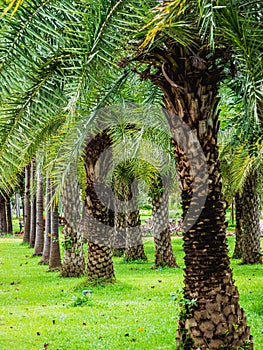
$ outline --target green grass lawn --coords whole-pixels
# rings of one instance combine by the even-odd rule
[[[112,285],[92,287],[93,291],[87,304],[74,307],[74,300],[81,301],[83,289],[92,288],[86,284],[85,278],[60,278],[57,273],[47,271],[47,267],[38,265],[39,257],[32,257],[32,250],[21,244],[21,239],[0,239],[0,350],[21,350],[46,349],[50,350],[105,349],[115,350],[132,349],[140,350],[151,349],[175,349],[175,333],[178,315],[178,307],[175,302],[171,301],[171,293],[176,291],[182,287],[183,279],[183,269],[170,269],[150,270],[153,263],[153,243],[149,238],[145,243],[145,248],[150,262],[144,263],[123,263],[121,258],[115,258],[115,269],[117,282]],[[254,336],[255,350],[261,350],[263,342],[262,326],[263,322],[263,300],[262,295],[263,279],[261,266],[244,266],[238,265],[238,261],[232,261],[234,274],[241,296],[240,302],[245,309]],[[174,239],[173,244],[178,263],[182,268],[183,262],[182,239]],[[234,238],[230,236],[230,251],[233,249]]]

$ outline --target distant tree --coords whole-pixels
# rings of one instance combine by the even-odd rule
[[[7,233],[8,233],[12,234],[13,232],[12,215],[12,211],[10,195],[6,195],[6,212],[7,228]]]
[[[0,229],[1,235],[7,232],[7,226],[6,209],[6,201],[4,196],[0,193]]]
[[[31,206],[30,221],[30,247],[33,248],[34,248],[36,235],[36,203],[35,184],[35,162],[31,161],[30,180],[31,196],[30,198],[31,202],[30,208]]]
[[[168,195],[168,189],[166,188],[167,184],[163,184],[161,180],[157,178],[153,182],[150,190],[152,200],[153,222],[153,227],[158,231],[154,233],[155,258],[155,262],[154,266],[155,268],[167,266],[170,267],[178,267],[173,251],[172,246],[171,238],[171,234],[169,226],[169,218]]]
[[[23,242],[25,243],[29,243],[30,241],[30,216],[31,212],[30,199],[30,195],[31,191],[30,190],[30,165],[27,165],[25,168],[25,184],[24,203],[24,229]]]
[[[43,264],[49,264],[50,255],[51,241],[51,194],[51,190],[50,179],[47,173],[46,180],[46,191],[45,200],[46,204],[45,209],[45,223],[44,240],[44,244],[42,257],[40,263]]]
[[[49,270],[53,271],[54,270],[60,270],[61,268],[61,257],[60,253],[59,232],[59,221],[58,204],[56,200],[52,200],[51,211],[51,242],[50,249],[49,266]],[[51,197],[53,198],[55,194],[55,189],[54,185],[51,184]]]
[[[43,184],[43,180],[42,169],[38,169],[37,172],[37,185],[36,206],[36,236],[34,250],[34,255],[42,256],[44,244],[44,220],[43,216],[44,208],[44,203]]]

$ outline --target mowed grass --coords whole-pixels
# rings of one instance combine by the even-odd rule
[[[171,293],[181,288],[183,284],[183,255],[181,239],[173,239],[174,250],[181,269],[166,269],[153,270],[149,268],[153,265],[153,242],[149,238],[145,243],[145,248],[150,262],[144,263],[123,263],[121,258],[114,259],[117,282],[111,285],[91,287],[86,282],[86,278],[60,278],[58,273],[47,272],[47,267],[38,265],[39,257],[32,257],[32,250],[21,244],[21,239],[0,239],[0,350],[21,350],[46,349],[50,350],[105,349],[115,350],[132,349],[140,350],[151,349],[175,349],[175,334],[179,309],[175,302],[171,301]],[[261,350],[263,343],[263,304],[262,293],[263,281],[262,266],[257,265],[251,266],[238,265],[238,261],[232,261],[235,279],[241,295],[241,303],[245,310],[254,338],[256,350]],[[82,289],[93,289],[88,305],[73,306],[75,298],[82,298]],[[233,248],[234,238],[230,236],[230,254]]]

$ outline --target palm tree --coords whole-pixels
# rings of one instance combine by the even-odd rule
[[[181,313],[178,332],[178,348],[232,348],[245,346],[253,347],[243,310],[239,307],[238,294],[232,278],[225,238],[225,212],[217,147],[218,115],[216,109],[218,102],[218,84],[234,65],[239,71],[247,73],[241,77],[256,87],[249,71],[251,64],[244,68],[240,62],[250,63],[251,57],[259,58],[257,54],[262,41],[260,31],[261,12],[257,1],[222,1],[218,4],[211,1],[204,2],[179,0],[167,1],[102,1],[88,3],[85,13],[85,21],[81,21],[81,5],[76,16],[74,5],[67,14],[67,47],[62,50],[58,38],[63,31],[61,27],[65,12],[72,5],[61,3],[61,11],[55,11],[50,1],[35,14],[36,4],[21,8],[19,22],[14,22],[17,26],[32,18],[37,19],[38,27],[33,30],[31,20],[19,33],[18,39],[13,40],[14,34],[7,35],[3,47],[4,56],[0,74],[7,92],[7,99],[3,98],[5,109],[13,117],[14,105],[20,111],[21,121],[27,124],[29,119],[26,113],[30,102],[31,116],[42,108],[49,111],[58,105],[76,111],[76,105],[84,110],[83,102],[84,96],[91,97],[91,89],[76,89],[76,83],[86,81],[81,87],[95,81],[98,85],[114,74],[111,62],[118,59],[128,45],[130,56],[123,59],[119,65],[138,72],[144,80],[148,78],[163,91],[168,120],[174,140],[175,154],[183,192],[183,206],[185,218],[191,219],[185,222],[187,230],[184,235],[185,263],[185,281],[184,296],[186,300],[198,300],[192,309],[187,303]],[[111,227],[112,216],[97,199],[94,190],[92,172],[94,165],[89,158],[93,156],[90,150],[86,150],[87,192],[87,207],[90,214]],[[113,270],[110,255],[105,259],[106,246],[98,243],[90,243],[89,263],[95,273],[100,277],[101,266],[96,263],[96,259],[101,258],[103,267],[109,267],[102,276],[113,276]],[[200,144],[208,166],[208,180],[203,175],[203,163],[187,150],[191,144],[190,138],[177,137],[178,124],[182,133],[188,134]],[[59,87],[63,70],[63,84],[67,78],[65,66],[73,78],[68,80],[66,95],[71,97],[66,105],[63,93],[58,96],[59,89],[54,89],[54,81]],[[39,43],[35,44],[35,37],[40,37],[41,23],[45,23],[44,33],[52,33],[55,50],[51,53],[49,37],[43,35],[43,46],[46,50],[39,50]],[[17,81],[15,90],[27,92],[20,95],[11,103],[8,97],[12,91],[12,83]],[[208,184],[208,191],[201,215],[197,215]],[[10,63],[13,50],[24,53]],[[35,122],[37,126],[48,115],[36,113],[40,120]],[[54,18],[62,18],[57,24],[60,29],[53,27]],[[78,24],[78,30],[72,30],[70,20]],[[23,37],[31,45],[20,44],[19,37]],[[50,96],[49,89],[53,95],[52,103],[47,103],[46,96]],[[243,94],[248,97],[251,91],[247,89]],[[27,71],[25,65],[30,73],[26,76],[20,71]],[[138,41],[127,41],[127,36]],[[5,137],[0,144],[7,145]],[[38,60],[41,51],[45,56]],[[188,207],[194,216],[187,214]],[[193,168],[198,175],[193,178]],[[96,142],[104,144],[102,138]],[[11,150],[6,148],[7,156]],[[3,183],[9,183],[5,177]]]
[[[235,231],[235,236],[236,238],[234,252],[232,257],[234,258],[232,259],[237,259],[241,258],[242,252],[242,202],[240,194],[237,192],[235,195],[235,218],[236,222]]]
[[[60,270],[61,268],[61,257],[60,253],[59,236],[59,221],[58,204],[54,199],[51,206],[51,212],[50,216],[51,222],[50,224],[51,228],[51,242],[50,249],[49,266],[49,270],[53,271]],[[51,185],[51,197],[54,197],[55,193],[55,189],[54,185]]]
[[[43,208],[44,204],[43,185],[43,180],[42,169],[38,169],[37,174],[37,189],[36,210],[36,236],[34,250],[34,255],[42,256],[44,245],[44,229]]]
[[[11,204],[10,195],[7,195],[6,198],[6,212],[7,228],[7,233],[13,234],[11,233],[13,233],[12,216],[12,211]]]
[[[193,1],[187,5],[184,1],[165,1],[156,6],[153,18],[142,31],[140,46],[133,60],[147,64],[146,68],[140,72],[141,76],[149,79],[163,90],[168,119],[174,139],[175,155],[183,192],[182,196],[184,216],[191,204],[194,213],[189,226],[184,235],[185,265],[185,279],[184,298],[197,300],[197,304],[193,309],[186,306],[186,310],[181,313],[178,332],[178,347],[189,348],[209,347],[213,348],[242,346],[251,339],[244,314],[239,305],[237,289],[234,284],[230,267],[225,238],[225,213],[217,145],[218,117],[217,107],[218,101],[218,87],[224,73],[223,66],[231,60],[226,47],[237,48],[235,39],[240,33],[236,31],[234,20],[238,22],[239,28],[246,23],[248,9],[241,3],[233,5],[226,3],[222,6],[215,6],[211,3],[201,4]],[[208,187],[206,199],[201,214],[198,218],[195,213],[200,205],[200,200],[206,185],[206,179],[202,178],[201,163],[193,164],[193,159],[187,150],[191,148],[191,140],[187,137],[184,145],[177,135],[178,121],[183,121],[197,137],[208,166]],[[227,323],[230,315],[233,322],[240,321],[234,339],[231,322]],[[231,305],[235,311],[226,314],[223,310]],[[194,165],[199,175],[194,177],[191,173]],[[223,314],[221,319],[215,318],[216,310]],[[256,4],[252,4],[251,12],[257,8]],[[252,30],[259,25],[254,20]],[[220,36],[226,25],[226,35]],[[235,300],[230,298],[225,295],[235,295]],[[222,25],[217,27],[217,20],[221,21]],[[192,183],[197,180],[195,189]]]
[[[249,3],[249,14],[243,3],[232,5],[224,2],[223,7],[214,6],[212,2],[200,8],[196,7],[195,18],[200,27],[192,22],[195,2],[191,3],[191,10],[184,6],[186,2],[172,1],[158,5],[156,9],[157,13],[153,19],[148,25],[149,30],[145,40],[140,46],[141,51],[135,59],[148,64],[148,68],[143,71],[143,75],[149,78],[164,91],[164,98],[171,127],[174,134],[175,154],[177,158],[177,165],[183,188],[183,205],[185,213],[192,198],[191,206],[196,203],[197,198],[192,197],[193,188],[190,170],[191,162],[178,142],[175,131],[178,121],[177,116],[193,130],[196,135],[204,153],[208,167],[208,192],[205,205],[201,214],[194,224],[184,235],[184,242],[186,270],[184,295],[188,299],[197,298],[198,305],[194,311],[186,310],[186,314],[182,313],[179,325],[178,338],[180,343],[187,347],[208,346],[216,349],[222,346],[232,347],[236,345],[242,346],[245,341],[249,341],[249,332],[244,316],[242,321],[243,325],[238,331],[238,340],[233,340],[230,328],[229,337],[223,340],[220,336],[221,330],[207,319],[206,331],[204,332],[199,312],[206,311],[206,315],[224,306],[223,296],[227,288],[237,295],[231,274],[225,241],[225,220],[217,146],[218,116],[216,109],[218,101],[218,84],[222,77],[223,70],[221,64],[231,60],[231,56],[223,54],[222,50],[226,52],[226,44],[241,55],[240,35],[250,39],[254,49],[259,49],[258,35],[259,21],[253,17],[257,9],[257,3]],[[182,33],[182,21],[188,23],[191,28],[198,28],[198,32],[192,31],[193,44],[187,37],[187,30]],[[251,14],[250,28],[244,30],[247,19]],[[206,298],[211,300],[211,309],[204,305]],[[198,179],[198,186],[201,192],[203,188],[202,179]],[[241,312],[237,297],[235,307]],[[155,71],[150,71],[149,67],[155,67]],[[217,36],[223,30],[225,35]],[[222,26],[217,26],[219,18]],[[207,330],[209,321],[212,326]],[[255,35],[251,38],[251,29]],[[240,59],[248,58],[244,54]]]
[[[25,243],[29,243],[30,241],[30,215],[31,211],[30,202],[30,165],[27,165],[25,168],[25,184],[24,203],[24,229],[23,242]]]
[[[145,253],[142,239],[141,224],[138,201],[138,183],[135,179],[136,166],[135,166],[134,162],[124,161],[119,164],[114,170],[114,192],[116,197],[114,202],[115,202],[114,208],[116,211],[114,219],[115,225],[115,231],[114,244],[120,244],[121,242],[120,238],[123,237],[124,245],[119,248],[125,248],[124,255],[124,261],[147,260],[146,254]],[[119,241],[115,240],[119,238]]]
[[[85,149],[85,157],[84,161],[87,179],[85,208],[86,212],[85,222],[86,236],[88,243],[88,251],[87,272],[89,280],[105,280],[110,281],[115,279],[114,269],[113,265],[111,247],[110,241],[113,236],[114,218],[112,214],[112,210],[101,201],[96,192],[95,183],[102,188],[103,184],[100,184],[100,173],[95,172],[95,166],[102,152],[109,147],[111,142],[109,135],[104,131],[89,142]]]
[[[81,205],[80,192],[78,184],[76,181],[78,175],[72,176],[72,174],[68,178],[64,187],[62,196],[64,217],[66,223],[63,229],[64,239],[63,246],[64,244],[64,255],[62,267],[61,272],[61,277],[78,277],[83,275],[85,271],[85,264],[83,246],[82,233],[80,224],[81,220]]]
[[[6,203],[5,198],[1,193],[0,196],[0,230],[1,234],[6,233],[7,231],[6,211]]]
[[[45,223],[44,240],[44,244],[42,257],[40,263],[43,264],[49,264],[50,255],[51,241],[51,192],[50,179],[47,174],[46,179],[46,194],[45,199],[46,203],[45,212]]]
[[[242,252],[241,254],[243,264],[248,264],[262,263],[261,242],[260,215],[259,199],[259,195],[256,188],[259,174],[253,169],[248,175],[245,180],[242,193],[242,226],[243,230],[242,241]]]
[[[31,172],[30,179],[31,197],[31,201],[30,208],[31,206],[30,221],[30,248],[34,248],[35,243],[36,231],[36,204],[35,185],[35,162],[33,161],[31,161]]]
[[[241,218],[240,223],[242,233],[241,236],[241,258],[243,263],[247,264],[262,263],[261,246],[260,211],[260,203],[259,192],[260,176],[262,172],[261,166],[262,162],[262,137],[259,136],[259,138],[254,144],[248,139],[236,149],[233,164],[233,169],[235,185],[240,192],[239,199]],[[235,172],[239,169],[239,173]]]
[[[169,222],[168,197],[167,185],[163,184],[161,179],[157,177],[157,178],[152,184],[151,189],[150,187],[152,201],[153,221],[153,225],[158,233],[154,233],[155,261],[154,268],[162,267],[166,266],[171,267],[178,267],[174,255],[172,247],[171,238],[171,234],[170,229],[168,225]]]

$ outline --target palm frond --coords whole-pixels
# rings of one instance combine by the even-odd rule
[[[138,34],[138,38],[144,38],[139,48],[140,51],[147,51],[165,41],[165,38],[169,38],[175,42],[186,46],[193,43],[195,39],[193,31],[193,16],[189,12],[190,4],[185,0],[173,0],[157,4],[151,11],[152,17]],[[194,11],[193,7],[191,11]]]

